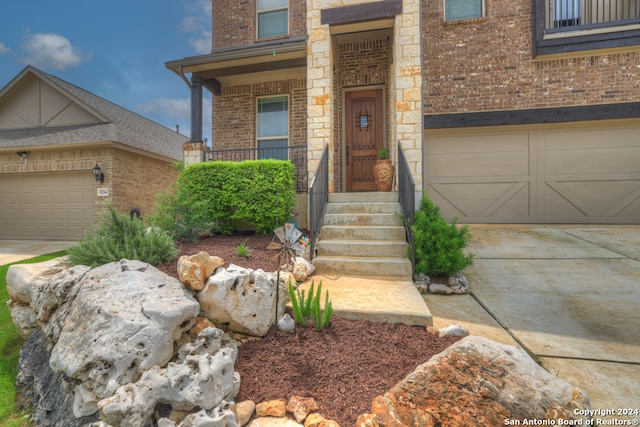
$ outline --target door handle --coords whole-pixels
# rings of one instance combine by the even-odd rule
[[[346,165],[349,165],[350,149],[350,148],[348,145],[346,148]]]

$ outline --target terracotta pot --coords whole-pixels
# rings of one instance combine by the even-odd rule
[[[389,159],[383,160],[377,160],[373,169],[375,184],[376,182],[377,191],[387,192],[391,191],[393,185],[394,169],[393,165]]]

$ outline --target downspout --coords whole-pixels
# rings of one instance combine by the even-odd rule
[[[183,70],[183,66],[181,64],[178,68],[178,70],[174,69],[171,71],[174,71],[177,75],[181,77],[181,78],[189,88],[191,91],[192,85],[190,82],[186,77]]]

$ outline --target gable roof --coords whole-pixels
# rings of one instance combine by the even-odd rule
[[[68,101],[67,105],[40,106],[41,110],[54,109],[55,114],[41,111],[35,123],[18,114],[14,115],[16,122],[21,124],[4,128],[0,127],[0,148],[9,147],[37,147],[110,141],[173,159],[183,159],[183,143],[190,141],[187,137],[65,81],[31,66],[28,66],[0,91],[0,114],[21,94],[29,83],[38,80],[48,93],[48,99],[53,100],[52,104],[59,104],[61,99]],[[68,118],[72,113],[76,119],[75,123]],[[46,124],[41,116],[46,116]]]

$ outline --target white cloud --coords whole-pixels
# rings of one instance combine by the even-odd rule
[[[10,51],[10,50],[4,43],[0,42],[0,55],[9,53]]]
[[[190,99],[179,99],[157,98],[152,100],[151,100],[137,106],[136,110],[143,114],[157,114],[171,118],[182,119],[189,119],[190,115]]]
[[[210,53],[211,49],[212,35],[211,30],[212,8],[211,0],[189,0],[185,5],[188,16],[184,17],[179,28],[183,32],[196,34],[196,36],[189,39],[189,43],[197,53],[202,54]]]
[[[22,60],[24,63],[45,68],[53,68],[57,70],[63,70],[70,67],[79,65],[82,61],[90,59],[90,55],[86,55],[78,48],[73,46],[63,35],[51,33],[29,35],[23,45],[26,55]]]

